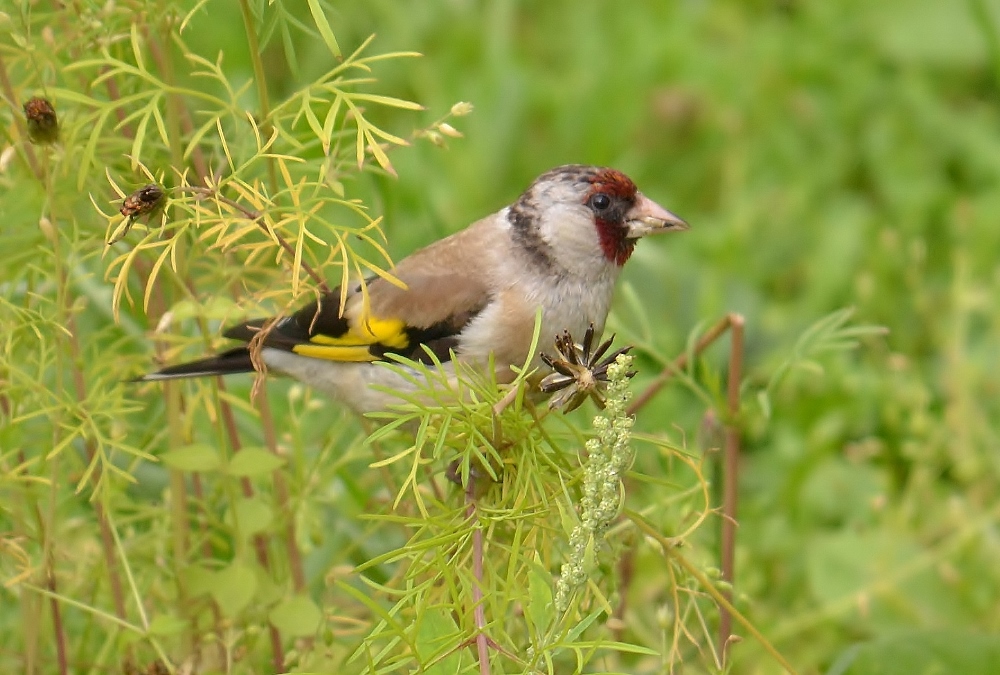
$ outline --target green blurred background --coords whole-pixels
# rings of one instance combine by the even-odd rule
[[[512,201],[536,175],[560,163],[608,164],[627,172],[644,192],[693,224],[688,233],[641,242],[628,266],[610,324],[624,342],[640,343],[638,389],[660,369],[660,359],[682,352],[691,332],[733,311],[747,316],[747,366],[736,583],[737,605],[802,673],[1000,673],[1000,367],[1000,264],[1000,3],[993,0],[732,0],[630,0],[624,3],[589,0],[370,0],[332,4],[328,16],[345,53],[376,33],[371,52],[420,51],[420,59],[382,62],[376,69],[378,93],[415,100],[428,108],[417,116],[371,109],[372,119],[401,136],[441,118],[458,100],[474,103],[475,113],[450,121],[466,136],[441,148],[423,139],[392,153],[398,179],[369,173],[349,177],[348,191],[384,216],[391,254],[398,258]],[[844,306],[855,308],[854,322],[887,327],[887,336],[865,339],[855,351],[825,354],[812,368],[796,368],[763,406],[755,397],[810,325]],[[208,3],[183,37],[200,54],[224,53],[226,71],[238,85],[253,75],[236,3]],[[705,405],[687,388],[674,384],[641,413],[638,426],[696,447]],[[332,66],[332,59],[319,38],[293,38],[301,72],[285,72],[280,34],[264,46],[276,101]],[[632,589],[637,643],[657,645],[656,616],[670,604],[663,569],[639,567]],[[773,673],[778,668],[751,638],[736,647],[734,673]],[[698,377],[707,389],[724,381],[726,346],[711,350]],[[669,478],[671,467],[640,453],[635,470]],[[318,527],[358,535],[348,520]],[[132,347],[150,350],[146,336],[136,336]],[[245,94],[247,110],[257,107],[252,89]],[[353,457],[362,472],[371,457]]]
[[[374,32],[374,50],[419,50],[425,57],[378,71],[383,91],[424,103],[427,124],[460,100],[474,103],[475,113],[454,123],[467,137],[448,141],[448,152],[424,141],[392,155],[400,179],[374,178],[361,187],[385,216],[391,251],[398,257],[512,200],[539,172],[566,161],[614,165],[632,176],[643,191],[690,221],[690,233],[641,244],[625,275],[624,293],[642,302],[619,302],[610,325],[627,337],[646,339],[665,355],[679,353],[693,328],[735,310],[747,316],[749,391],[771,374],[806,327],[839,307],[855,307],[857,321],[888,327],[888,337],[867,341],[851,354],[823,359],[823,370],[798,371],[776,393],[770,419],[748,399],[736,583],[741,607],[803,672],[926,672],[941,658],[946,672],[990,672],[999,661],[1000,583],[998,515],[998,324],[1000,168],[1000,7],[994,2],[753,0],[741,2],[373,0],[337,6],[331,20],[346,51]],[[639,424],[647,429],[696,429],[702,406],[677,386],[645,411]],[[738,649],[740,672],[775,672],[750,641]],[[319,41],[300,55],[306,75],[328,65]],[[663,585],[649,572],[649,602],[658,603]],[[708,360],[716,372],[724,370],[724,348]],[[226,49],[238,54],[242,37],[236,28]],[[639,470],[664,470],[639,457]],[[646,359],[642,379],[658,368]]]

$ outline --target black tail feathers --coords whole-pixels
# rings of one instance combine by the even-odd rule
[[[247,347],[238,347],[217,355],[196,361],[171,366],[135,379],[134,381],[154,381],[209,376],[218,376],[255,371]]]

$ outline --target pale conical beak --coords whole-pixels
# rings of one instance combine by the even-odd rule
[[[628,232],[628,238],[635,239],[654,233],[670,231],[681,231],[689,229],[689,225],[680,218],[640,193],[637,193],[635,205],[626,213],[625,222]]]

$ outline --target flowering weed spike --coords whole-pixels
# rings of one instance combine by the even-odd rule
[[[584,478],[583,495],[580,506],[580,522],[571,533],[569,560],[563,564],[557,585],[555,602],[558,612],[565,612],[568,608],[574,592],[586,582],[596,562],[596,553],[602,545],[605,533],[619,513],[623,502],[623,476],[631,465],[634,456],[630,443],[630,434],[634,419],[627,414],[627,404],[631,394],[628,388],[633,357],[620,351],[615,354],[614,361],[605,366],[607,389],[605,396],[606,409],[594,418],[593,425],[597,435],[586,443],[588,455]]]

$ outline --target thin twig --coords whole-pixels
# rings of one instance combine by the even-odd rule
[[[739,417],[743,356],[744,316],[732,313],[728,317],[731,330],[731,346],[727,393],[728,420],[725,428],[721,554],[721,577],[730,587],[722,592],[728,600],[732,601],[732,587],[734,580],[734,563],[738,493],[738,480],[740,445]],[[731,616],[727,607],[721,606],[720,611],[719,638],[718,649],[723,666],[725,666],[731,631]]]
[[[60,675],[68,675],[68,671],[66,636],[61,615],[61,608],[56,596],[58,592],[55,574],[55,568],[50,531],[34,496],[28,496],[35,517],[39,534],[43,542],[44,573],[46,586],[53,595],[49,600],[57,651],[57,657]],[[27,461],[25,453],[22,449],[19,453],[19,459],[22,465],[26,465]],[[56,485],[54,480],[50,492],[51,499],[55,498]]]
[[[249,51],[250,58],[254,73],[254,78],[260,104],[260,118],[264,124],[270,125],[271,112],[267,84],[267,80],[265,76],[262,55],[259,45],[258,37],[253,24],[253,16],[248,0],[239,0]],[[274,156],[268,155],[266,161],[271,187],[276,193],[278,185]]]
[[[724,594],[720,592],[704,574],[676,550],[676,542],[663,535],[650,523],[638,513],[627,509],[624,515],[632,521],[638,528],[658,542],[662,548],[664,555],[672,559],[697,581],[704,591],[709,595],[722,607],[726,608],[737,622],[741,624],[790,675],[795,675],[796,671],[768,640],[761,634],[759,630],[731,604]]]
[[[498,417],[502,412],[514,402],[520,389],[520,385],[512,385],[505,394],[493,407],[493,414]]]
[[[485,609],[483,602],[483,531],[474,520],[476,515],[475,496],[475,477],[470,476],[465,492],[466,506],[466,515],[473,528],[473,572],[474,580],[472,590],[472,598],[474,605],[474,619],[477,633],[475,639],[478,655],[481,675],[490,675],[489,650],[489,640],[485,631],[486,626]]]
[[[289,502],[288,489],[284,476],[279,469],[275,469],[272,478],[274,483],[275,495],[279,512],[288,515],[288,520],[285,530],[285,542],[291,570],[294,590],[298,593],[304,592],[306,585],[304,570],[299,549],[295,540],[293,510]],[[255,397],[255,403],[260,413],[266,448],[276,456],[280,456],[278,449],[274,421],[269,404],[265,387],[259,387]]]
[[[56,639],[58,665],[60,675],[65,675],[69,673],[68,667],[66,637],[61,615],[61,609],[59,603],[54,597],[50,597],[50,607],[52,614],[53,629]],[[54,596],[58,594],[53,564],[50,551],[49,558],[46,562],[46,585],[48,589]]]
[[[256,223],[266,235],[273,236],[279,245],[294,259],[295,255],[295,249],[278,233],[268,228],[264,220],[264,214],[256,210],[247,207],[236,201],[222,195],[212,188],[196,186],[181,186],[175,189],[180,192],[189,192],[210,197],[237,210],[246,218]],[[324,279],[305,260],[301,260],[300,264],[302,268],[313,280],[323,293],[329,293],[329,288]]]
[[[233,454],[237,453],[242,449],[242,445],[231,406],[221,396],[226,390],[223,377],[217,377],[216,381],[219,394],[220,416],[227,433]],[[275,672],[284,672],[284,657],[280,632],[272,623],[268,622],[268,629],[272,652],[272,661]],[[271,572],[266,538],[258,532],[253,538],[255,553],[259,565],[267,572]],[[245,498],[250,499],[254,497],[254,490],[250,479],[244,476],[240,480],[241,490]]]
[[[729,314],[714,325],[699,339],[693,349],[680,355],[667,365],[664,369],[642,393],[634,399],[627,409],[628,415],[633,415],[653,398],[676,373],[687,367],[689,358],[698,356],[730,327],[733,315]]]
[[[189,111],[183,97],[175,91],[171,91],[167,98],[168,110],[168,122],[173,127],[176,123],[177,129],[171,129],[172,134],[171,153],[179,152],[177,145],[181,137],[181,133],[186,137],[190,137],[194,130]],[[142,23],[142,29],[143,37],[148,46],[151,55],[159,70],[169,84],[174,85],[176,81],[174,75],[173,62],[170,57],[169,50],[170,45],[169,41],[161,45],[159,41],[151,37],[148,24]],[[191,159],[199,183],[204,183],[208,175],[208,171],[203,152],[200,144],[196,144],[192,150]],[[181,166],[176,156],[174,160],[176,166]]]

